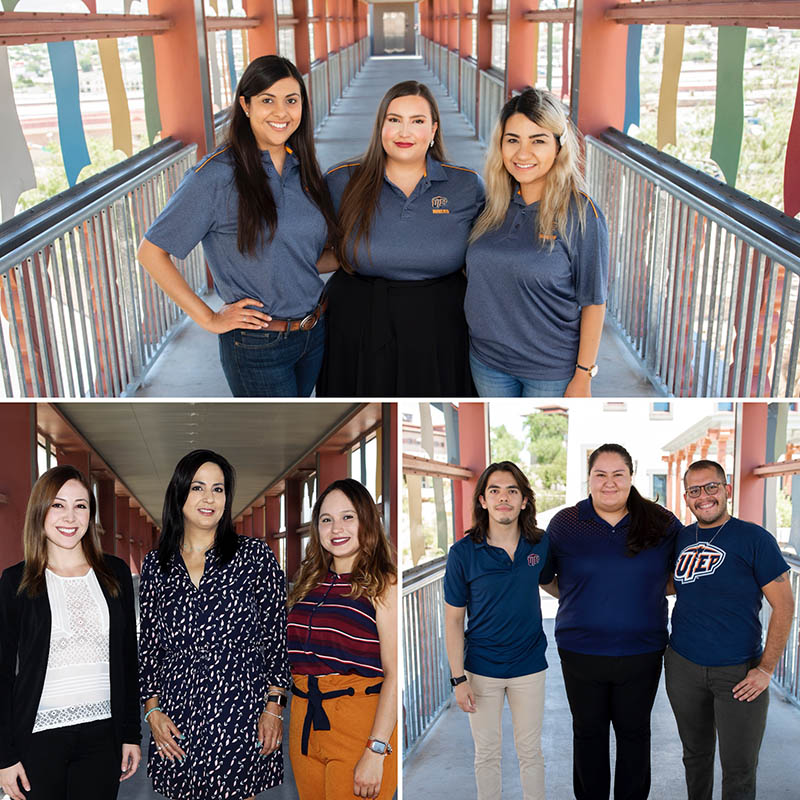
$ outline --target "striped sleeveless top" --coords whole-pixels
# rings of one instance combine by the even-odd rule
[[[351,590],[350,574],[338,575],[331,571],[304,599],[295,604],[289,613],[287,635],[291,673],[305,675],[356,674],[368,677],[383,676],[375,608],[366,596],[355,598],[347,596]]]

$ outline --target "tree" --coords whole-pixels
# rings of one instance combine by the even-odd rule
[[[491,457],[493,462],[497,462],[507,460],[519,464],[523,448],[523,443],[507,430],[505,425],[491,428]]]
[[[566,436],[568,428],[568,420],[565,414],[555,414],[535,413],[527,416],[523,424],[526,435],[526,446],[531,458],[533,483],[537,486],[537,509],[543,511],[563,504],[565,498],[566,480]]]

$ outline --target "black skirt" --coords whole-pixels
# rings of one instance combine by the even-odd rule
[[[325,357],[317,386],[317,397],[471,397],[476,395],[469,369],[468,350],[468,331],[463,309],[466,280],[461,270],[440,278],[416,281],[395,281],[349,274],[340,268],[328,282],[327,338]]]

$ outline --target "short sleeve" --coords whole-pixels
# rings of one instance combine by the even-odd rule
[[[214,212],[218,201],[215,195],[214,177],[217,164],[190,168],[160,214],[145,233],[145,239],[179,259],[184,259],[211,229],[215,219]]]
[[[551,549],[548,545],[545,561],[539,576],[539,584],[543,585],[551,583],[555,578],[555,566]]]
[[[162,683],[163,650],[157,627],[157,620],[159,604],[159,585],[161,581],[156,551],[151,551],[143,562],[140,579],[140,626],[139,649],[139,682],[140,698],[143,705],[149,698],[161,695]]]
[[[480,175],[476,175],[476,209],[475,220],[483,210],[485,203],[486,194],[484,181]]]
[[[466,607],[468,600],[468,588],[463,561],[460,552],[460,548],[451,548],[448,554],[444,583],[445,603],[455,607]]]
[[[763,587],[774,580],[788,570],[789,566],[782,555],[776,540],[769,532],[763,529],[759,529],[755,549],[753,569],[755,578],[759,587]]]
[[[263,542],[258,542],[258,579],[256,583],[256,598],[260,611],[261,631],[266,668],[266,682],[268,686],[289,687],[291,682],[288,659],[287,644],[286,584],[284,574],[269,546]]]
[[[585,211],[585,226],[582,233],[576,221],[574,238],[576,245],[571,251],[573,278],[575,284],[577,303],[580,307],[604,304],[607,298],[608,286],[609,243],[607,226],[604,215],[588,196]]]
[[[353,168],[358,164],[355,162],[347,162],[344,164],[332,167],[325,175],[325,179],[331,198],[332,202],[337,213],[339,212],[339,208],[343,194],[352,174]]]

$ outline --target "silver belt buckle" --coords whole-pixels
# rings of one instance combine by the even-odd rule
[[[299,329],[304,331],[311,330],[316,324],[318,320],[316,308],[313,312],[308,315],[300,322]]]

